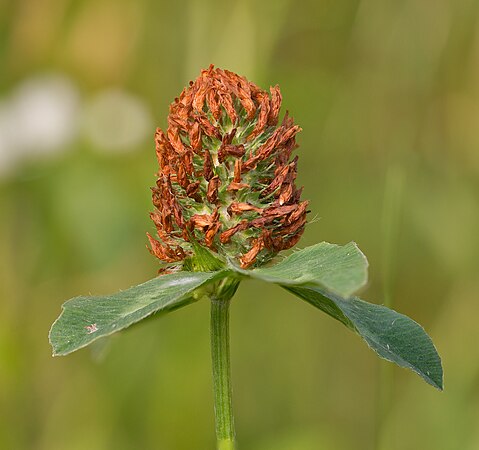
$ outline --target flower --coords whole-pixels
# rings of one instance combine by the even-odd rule
[[[217,68],[211,65],[171,103],[166,134],[158,128],[155,136],[156,152],[160,168],[156,185],[152,190],[152,199],[156,210],[149,215],[156,226],[158,240],[147,233],[151,253],[164,262],[166,272],[181,267],[184,260],[193,253],[193,246],[197,243],[209,249],[222,259],[238,261],[242,268],[258,266],[272,259],[279,251],[293,247],[301,237],[305,227],[308,201],[300,201],[302,188],[298,189],[295,184],[298,157],[291,159],[292,151],[297,147],[295,136],[301,129],[287,113],[279,124],[278,120],[282,97],[278,86],[271,87],[269,93],[235,73]]]

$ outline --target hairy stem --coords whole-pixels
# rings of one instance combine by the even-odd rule
[[[211,346],[213,377],[214,399],[216,428],[217,446],[218,450],[235,450],[235,437],[234,422],[232,404],[232,394],[230,370],[229,327],[229,308],[231,296],[222,296],[218,297],[211,297]]]

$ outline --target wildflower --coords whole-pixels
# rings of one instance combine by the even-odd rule
[[[210,66],[175,99],[170,108],[166,133],[157,128],[155,139],[159,170],[156,186],[152,188],[152,199],[156,210],[150,214],[157,231],[156,239],[149,234],[150,252],[166,264],[164,270],[169,271],[177,267],[192,253],[194,242],[206,247],[223,259],[237,260],[243,269],[266,263],[279,252],[296,245],[305,228],[308,201],[300,201],[301,191],[295,185],[297,157],[291,160],[291,154],[297,147],[295,136],[301,129],[288,114],[279,122],[282,97],[278,86],[271,87],[269,93],[235,73]]]

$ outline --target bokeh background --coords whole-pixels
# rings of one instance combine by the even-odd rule
[[[247,76],[262,87],[280,83],[286,106],[301,126],[299,178],[316,220],[306,229],[301,247],[323,240],[339,243],[355,240],[370,260],[370,283],[362,296],[370,301],[389,304],[423,324],[443,356],[446,391],[440,394],[416,376],[380,360],[348,329],[282,290],[256,282],[243,283],[232,306],[232,364],[237,431],[242,450],[418,450],[477,450],[479,446],[479,299],[479,3],[475,0],[307,0],[203,0],[181,1],[125,0],[0,0],[0,448],[8,450],[170,450],[211,449],[215,447],[209,352],[209,304],[199,303],[134,328],[108,341],[64,358],[52,358],[46,335],[64,300],[80,294],[113,292],[146,280],[156,275],[157,261],[145,250],[145,232],[153,228],[148,216],[156,163],[153,140],[154,127],[165,126],[169,102],[210,62]]]

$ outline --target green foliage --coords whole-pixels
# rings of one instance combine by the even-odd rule
[[[235,278],[247,276],[269,282],[276,283],[339,321],[360,335],[379,356],[400,366],[411,369],[436,388],[442,389],[442,371],[441,362],[433,343],[422,327],[409,318],[383,306],[371,304],[351,295],[366,284],[368,262],[354,242],[341,246],[323,242],[296,252],[273,266],[251,270],[243,270],[233,266],[230,270],[221,269],[222,264],[208,251],[198,247],[188,266],[190,270],[162,276],[114,295],[94,297],[77,297],[65,303],[62,313],[51,329],[50,338],[55,355],[64,355],[83,347],[101,337],[123,329],[155,312],[167,312],[195,301],[205,294],[212,297],[214,289],[220,292],[222,284],[233,285],[231,296],[236,289],[238,282]],[[194,270],[210,270],[210,272],[194,272]]]
[[[223,271],[206,273],[198,272],[182,272],[161,276],[116,294],[101,296],[76,297],[64,303],[62,313],[52,326],[49,337],[53,350],[54,355],[65,355],[86,346],[99,338],[121,330],[157,312],[167,312],[181,307],[200,299],[203,291],[196,289],[223,276]]]
[[[343,246],[322,242],[294,253],[275,265],[265,268],[260,268],[249,271],[241,271],[251,276],[269,282],[290,286],[300,285],[323,288],[342,297],[348,297],[366,284],[368,263],[366,258],[353,241]]]
[[[410,318],[384,306],[372,304],[355,297],[345,299],[324,290],[313,288],[283,286],[289,291],[341,322],[358,333],[379,356],[398,365],[412,370],[422,377],[428,383],[442,391],[443,385],[443,373],[440,358],[431,340],[422,327]]]

